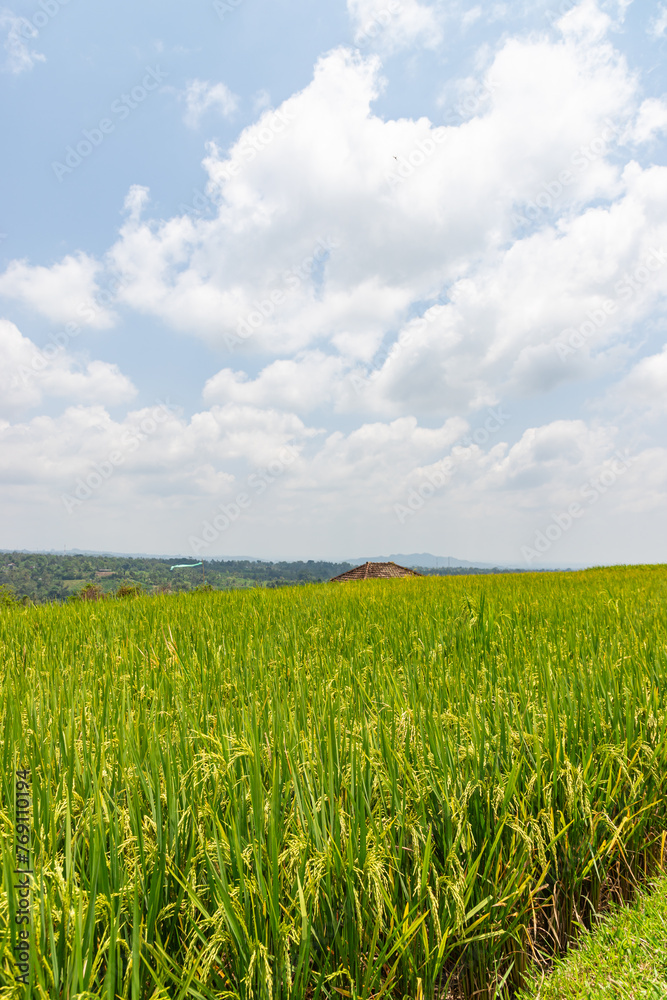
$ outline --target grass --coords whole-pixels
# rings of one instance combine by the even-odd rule
[[[651,894],[642,891],[634,906],[623,909],[615,908],[592,933],[584,933],[582,940],[556,967],[548,977],[535,976],[516,1000],[663,1000],[667,995],[667,879],[663,878],[653,885]]]
[[[34,861],[32,995],[41,998],[303,1000],[510,996],[537,954],[558,955],[607,900],[628,898],[664,858],[667,815],[667,568],[645,567],[558,574],[407,580],[149,598],[68,606],[8,607],[0,610],[0,691],[3,889],[0,898],[0,998],[22,996],[13,979],[13,771],[21,763],[31,770]]]

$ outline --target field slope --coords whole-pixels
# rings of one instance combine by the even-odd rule
[[[667,995],[667,879],[663,877],[640,892],[632,906],[612,909],[592,932],[585,933],[565,958],[559,960],[551,974],[533,976],[525,991],[516,1000],[627,1000],[663,1000]]]
[[[667,819],[667,568],[645,566],[558,574],[404,580],[0,609],[3,888],[0,900],[0,997],[23,996],[14,979],[14,780],[19,765],[31,771],[34,877],[31,970],[34,997],[257,998],[506,996],[519,984],[531,959],[564,950],[574,930],[609,898],[626,896],[664,860]]]

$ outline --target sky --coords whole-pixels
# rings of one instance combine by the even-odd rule
[[[76,0],[16,0],[0,9],[1,162],[0,166],[0,548],[181,554],[200,558],[333,559],[418,551],[522,567],[667,562],[667,340],[664,308],[667,289],[667,5],[636,0],[475,3],[435,0],[147,0],[100,5]]]

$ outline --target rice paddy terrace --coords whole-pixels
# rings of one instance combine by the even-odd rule
[[[0,609],[3,888],[0,897],[0,997],[173,998],[497,997],[512,995],[530,963],[564,951],[574,931],[609,899],[626,897],[664,862],[667,825],[667,567],[633,567],[560,574],[393,580]],[[22,943],[15,876],[17,773],[23,770],[30,802],[31,924],[28,953]],[[28,992],[18,976],[28,964]]]

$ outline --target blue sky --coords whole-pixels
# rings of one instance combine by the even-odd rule
[[[483,5],[420,0],[216,0],[186,7],[162,0],[100,7],[73,0],[16,1],[0,10],[3,169],[0,223],[0,546],[304,558],[424,551],[523,566],[667,560],[664,514],[667,489],[665,295],[667,288],[667,104],[664,73],[667,6],[628,1]]]

